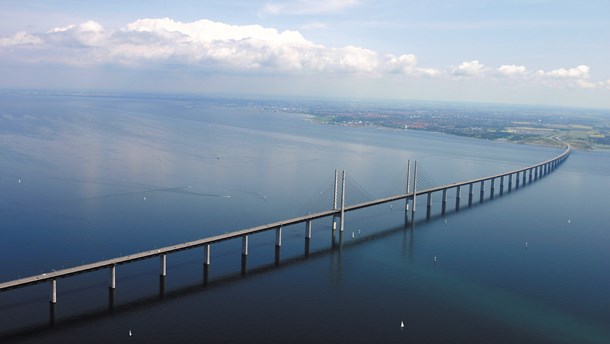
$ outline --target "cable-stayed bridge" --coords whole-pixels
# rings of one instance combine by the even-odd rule
[[[167,273],[167,255],[181,251],[203,247],[203,255],[204,273],[206,277],[211,264],[211,253],[212,245],[224,241],[242,239],[242,271],[245,267],[249,247],[249,236],[271,230],[275,231],[276,260],[282,243],[282,232],[284,227],[301,223],[305,224],[305,236],[306,245],[312,237],[312,220],[332,216],[332,231],[344,231],[345,213],[386,203],[404,200],[407,219],[410,212],[412,221],[414,221],[418,198],[426,197],[426,218],[430,217],[432,210],[432,194],[441,193],[441,213],[446,213],[448,194],[452,192],[455,196],[455,208],[460,209],[463,188],[468,188],[468,205],[473,203],[475,185],[479,184],[479,202],[483,201],[487,185],[490,189],[489,194],[493,199],[497,185],[501,194],[507,185],[508,190],[517,189],[552,172],[566,160],[572,149],[569,145],[561,154],[551,159],[526,167],[490,176],[443,185],[436,185],[426,172],[414,162],[412,171],[410,161],[407,166],[406,188],[400,193],[390,197],[375,198],[345,172],[336,171],[333,180],[319,192],[319,197],[315,199],[308,214],[288,219],[169,246],[73,267],[0,283],[0,292],[36,284],[50,283],[50,302],[54,305],[57,301],[57,280],[68,277],[102,269],[109,269],[109,288],[113,291],[116,287],[116,270],[117,266],[141,260],[160,257],[160,277],[165,277]]]

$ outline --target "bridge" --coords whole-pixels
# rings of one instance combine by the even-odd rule
[[[446,213],[448,192],[452,191],[455,196],[455,209],[460,209],[462,188],[468,187],[468,204],[472,205],[474,185],[479,184],[479,202],[484,200],[486,183],[490,189],[489,197],[494,198],[497,179],[502,194],[507,181],[509,191],[523,186],[552,172],[567,159],[571,151],[569,144],[561,154],[551,159],[526,167],[486,177],[421,189],[417,189],[417,162],[414,163],[413,176],[411,178],[411,163],[407,163],[407,182],[406,192],[392,196],[358,203],[353,205],[346,206],[346,174],[344,170],[340,177],[338,171],[335,171],[332,208],[293,218],[187,242],[82,265],[0,283],[0,292],[42,283],[50,283],[50,303],[54,305],[57,301],[57,280],[102,269],[109,269],[109,288],[113,291],[116,287],[116,266],[156,257],[160,259],[160,276],[165,277],[167,273],[167,255],[178,252],[203,247],[203,262],[206,275],[211,263],[211,249],[213,244],[228,240],[242,240],[242,269],[245,269],[245,259],[248,254],[248,246],[249,236],[262,232],[275,230],[276,260],[279,257],[277,253],[282,244],[282,231],[285,226],[305,223],[305,235],[306,245],[312,237],[312,220],[332,216],[333,222],[332,231],[337,230],[336,218],[339,217],[339,231],[344,232],[344,213],[395,201],[405,200],[405,211],[411,214],[414,221],[418,197],[426,196],[426,216],[429,220],[432,209],[432,194],[440,192],[442,194],[441,209],[442,214]]]

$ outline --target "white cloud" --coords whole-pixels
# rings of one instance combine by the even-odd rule
[[[525,76],[527,72],[526,67],[521,65],[520,66],[514,65],[502,65],[497,69],[499,73],[505,76],[512,77],[521,76]]]
[[[296,1],[291,1],[282,3],[272,2],[266,4],[262,10],[262,13],[273,15],[279,15],[283,14],[294,15],[301,15],[324,14],[338,12],[357,6],[360,2],[359,0],[298,0]]]
[[[458,76],[479,76],[484,73],[486,69],[484,65],[477,60],[473,60],[471,61],[466,61],[461,64],[453,70],[453,75]]]
[[[14,36],[10,37],[6,37],[0,38],[0,47],[16,46],[29,45],[36,45],[44,43],[39,37],[31,35],[24,31],[19,31]]]
[[[398,56],[398,57],[387,53],[386,58],[386,65],[389,72],[395,73],[399,73],[407,75],[416,76],[420,75],[432,77],[440,75],[441,73],[439,70],[431,68],[423,68],[417,67],[417,58],[412,54]]]
[[[20,33],[21,41],[26,41],[24,37],[43,46],[37,61],[46,60],[47,62],[90,65],[114,63],[127,64],[149,64],[153,63],[210,67],[215,69],[254,70],[258,69],[294,72],[299,71],[381,74],[387,72],[398,73],[414,76],[420,75],[433,76],[440,74],[436,69],[416,67],[417,61],[415,55],[384,55],[370,49],[350,45],[343,47],[327,47],[307,40],[297,31],[288,30],[282,31],[257,25],[232,25],[206,20],[184,23],[168,18],[155,19],[141,19],[130,23],[120,30],[107,30],[98,23],[92,21],[79,24],[52,28],[45,33],[34,35]],[[2,38],[7,41],[15,38]]]
[[[107,65],[140,65],[154,68],[167,65],[193,68],[218,72],[254,71],[292,73],[341,73],[361,74],[377,77],[390,74],[407,78],[455,76],[462,77],[476,77],[483,82],[486,78],[501,75],[522,83],[547,87],[568,87],[610,89],[610,81],[590,81],[590,68],[585,65],[569,68],[559,68],[547,72],[541,69],[531,72],[525,66],[510,64],[492,68],[484,65],[477,60],[466,61],[454,68],[420,67],[416,56],[412,54],[385,54],[360,46],[329,47],[307,40],[300,32],[292,30],[279,30],[258,25],[234,25],[208,20],[181,22],[169,18],[151,19],[135,20],[120,29],[108,29],[94,21],[55,27],[42,33],[19,32],[12,36],[0,38],[0,61],[14,60],[23,63],[51,63],[86,66]],[[504,82],[513,82],[507,78]]]
[[[562,68],[550,71],[546,73],[546,76],[559,79],[590,79],[589,73],[590,67],[585,65],[578,65],[580,66],[568,69]]]

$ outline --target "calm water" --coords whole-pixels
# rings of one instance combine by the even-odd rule
[[[315,220],[309,254],[305,256],[304,224],[285,228],[280,260],[276,260],[273,232],[252,236],[246,274],[241,273],[240,241],[230,241],[214,245],[207,285],[203,285],[202,250],[197,249],[168,256],[168,276],[161,286],[157,258],[117,267],[117,289],[111,299],[107,288],[109,271],[100,271],[58,281],[58,302],[52,314],[48,301],[49,288],[46,284],[0,293],[0,342],[142,342],[247,342],[610,343],[610,228],[609,224],[610,152],[575,152],[556,172],[523,188],[498,196],[467,207],[467,191],[462,191],[462,208],[440,217],[440,194],[434,198],[434,217],[425,221],[425,197],[420,199],[414,227],[405,228],[403,201],[346,214],[345,237],[331,237],[331,219]],[[407,159],[417,160],[427,184],[443,184],[519,168],[558,155],[562,150],[452,137],[436,133],[328,126],[311,123],[305,115],[253,110],[245,107],[216,107],[203,100],[0,95],[0,260],[0,281],[4,281],[275,221],[330,207],[330,199],[320,199],[332,184],[335,169],[345,170],[365,191],[352,188],[350,202],[395,194],[404,191]],[[450,193],[449,205],[454,205],[455,195]]]

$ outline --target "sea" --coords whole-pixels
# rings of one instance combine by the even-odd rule
[[[312,239],[305,240],[305,223],[283,227],[281,248],[275,248],[275,231],[250,235],[247,260],[242,258],[242,240],[230,240],[211,245],[210,266],[205,268],[202,247],[167,255],[167,276],[161,277],[158,257],[116,267],[116,290],[109,289],[109,270],[101,270],[57,280],[57,304],[51,305],[49,282],[0,293],[0,343],[610,343],[610,151],[575,151],[555,171],[518,188],[496,183],[493,197],[487,183],[484,200],[479,199],[480,185],[474,185],[474,199],[469,205],[467,188],[463,188],[457,209],[455,190],[449,190],[446,213],[441,211],[441,193],[432,194],[431,216],[426,216],[426,196],[418,197],[414,217],[402,200],[345,213],[345,231],[333,230],[332,216],[312,221]],[[559,156],[564,149],[452,136],[433,132],[319,124],[308,113],[261,105],[257,100],[223,100],[190,96],[166,96],[123,94],[66,94],[3,92],[0,98],[0,283],[16,279],[239,230],[333,208],[334,173],[346,173],[346,205],[404,193],[407,186],[407,166],[417,163],[418,189],[478,178],[524,167]]]

